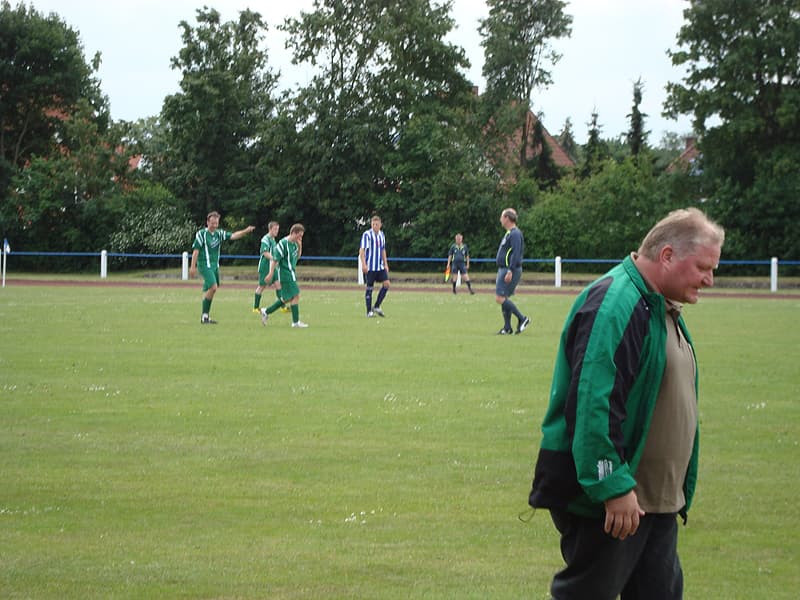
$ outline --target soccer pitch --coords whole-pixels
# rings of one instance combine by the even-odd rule
[[[530,514],[526,505],[558,337],[573,295],[521,294],[516,300],[534,324],[520,336],[496,336],[501,316],[488,287],[473,296],[393,287],[384,304],[387,318],[365,319],[362,287],[336,291],[302,285],[301,317],[311,328],[291,329],[289,315],[275,313],[265,328],[251,311],[253,287],[221,286],[211,313],[218,326],[200,326],[200,285],[178,287],[13,286],[0,291],[0,598],[214,598],[547,599],[550,577],[562,565],[556,535],[546,511]],[[679,538],[688,599],[794,599],[800,586],[800,529],[797,506],[800,493],[800,376],[800,296],[796,299],[709,297],[684,312],[696,344],[700,369],[701,469],[695,502]]]

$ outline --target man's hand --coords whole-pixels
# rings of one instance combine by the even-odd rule
[[[638,504],[638,499],[634,491],[632,490],[625,495],[605,501],[606,517],[605,515],[604,531],[608,534],[617,539],[623,540],[630,535],[634,535],[639,527],[640,519],[645,513]]]

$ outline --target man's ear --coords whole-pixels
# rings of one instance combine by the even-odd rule
[[[671,245],[667,244],[668,245],[663,246],[659,253],[659,261],[663,266],[668,267],[672,261],[675,255],[674,250]]]

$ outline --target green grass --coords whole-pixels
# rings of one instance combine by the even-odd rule
[[[335,292],[304,286],[301,317],[312,327],[293,331],[287,315],[277,313],[265,328],[251,312],[252,290],[223,285],[214,303],[215,328],[199,325],[199,285],[174,288],[8,286],[0,296],[0,598],[459,598],[548,598],[549,579],[561,564],[558,541],[546,511],[522,522],[557,342],[571,296],[521,294],[518,305],[535,318],[533,327],[520,336],[494,336],[501,318],[487,287],[479,295],[409,292],[396,285],[386,300],[387,319],[364,319],[362,288]],[[700,358],[702,450],[698,496],[679,540],[688,599],[794,598],[800,586],[800,529],[796,510],[800,489],[800,377],[797,366],[800,300],[712,298],[685,310]]]

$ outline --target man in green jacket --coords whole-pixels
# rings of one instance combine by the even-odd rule
[[[683,303],[697,303],[699,289],[712,286],[724,239],[724,231],[697,209],[675,210],[652,228],[637,251],[585,289],[575,301],[562,332],[551,389],[549,406],[542,426],[543,435],[529,501],[534,508],[547,508],[561,536],[561,551],[567,566],[555,575],[550,591],[555,600],[590,598],[594,600],[615,599],[677,600],[682,598],[683,578],[677,551],[677,514],[685,515],[691,503],[697,476],[698,436],[697,401],[697,366],[691,339],[680,312]]]

